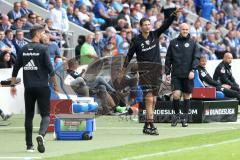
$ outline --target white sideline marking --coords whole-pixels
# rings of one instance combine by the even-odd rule
[[[190,151],[204,148],[208,148],[213,147],[218,145],[227,144],[235,142],[239,142],[240,140],[240,138],[236,139],[230,140],[219,142],[220,143],[206,144],[198,146],[182,148],[181,149],[171,150],[163,152],[159,152],[150,154],[144,154],[137,156],[131,157],[127,157],[120,160],[136,160],[143,159],[151,157],[159,157],[169,154],[173,153],[177,153],[186,151]]]
[[[0,159],[5,159],[3,160],[8,159],[13,159],[26,160],[38,159],[42,159],[42,157],[0,157]]]
[[[122,129],[135,130],[142,129],[142,127],[97,127],[97,129],[104,130],[124,130]],[[217,127],[212,128],[214,127],[209,128],[205,127],[207,128],[203,127],[188,127],[187,130],[213,130],[222,129],[220,130],[225,129],[239,129],[235,127],[221,127],[215,128]],[[0,130],[9,130],[20,129],[24,129],[24,127],[0,127]],[[177,127],[171,127],[167,128],[159,128],[159,130],[164,130],[179,129],[185,130],[187,128]],[[32,127],[35,129],[39,129],[39,127]]]

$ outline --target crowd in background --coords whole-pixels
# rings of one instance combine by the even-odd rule
[[[86,36],[79,36],[79,44],[76,48],[76,57],[86,57],[79,61],[84,64],[87,64],[98,58],[109,55],[124,55],[127,53],[132,37],[139,33],[139,22],[141,18],[145,17],[149,18],[154,29],[158,28],[162,23],[177,6],[184,7],[184,11],[179,17],[171,26],[165,34],[159,38],[160,50],[164,57],[168,46],[169,41],[179,35],[179,24],[186,22],[190,25],[190,33],[193,38],[197,40],[204,49],[200,51],[207,56],[209,60],[222,59],[224,52],[229,51],[232,53],[234,58],[240,58],[240,53],[239,49],[240,43],[240,7],[239,0],[184,0],[138,0],[134,1],[128,0],[28,0],[50,11],[50,16],[45,19],[28,8],[28,2],[23,0],[20,2],[15,2],[12,10],[9,11],[7,15],[1,13],[0,24],[0,68],[11,67],[14,63],[20,48],[27,43],[28,33],[24,31],[28,31],[34,24],[39,24],[44,25],[48,33],[45,44],[50,46],[52,59],[57,55],[63,55],[61,49],[64,32],[69,31],[69,21],[86,28],[94,33]],[[199,15],[196,21],[192,22],[189,16],[191,13]],[[227,29],[227,34],[223,34],[223,28]]]

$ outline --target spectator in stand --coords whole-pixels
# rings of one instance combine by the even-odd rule
[[[132,23],[131,22],[130,10],[128,9],[130,9],[128,4],[126,3],[123,4],[123,9],[122,10],[119,14],[117,19],[124,18],[125,18],[129,26],[131,26]]]
[[[21,20],[21,18],[17,18],[16,20],[15,18],[13,25],[11,27],[12,30],[22,29],[23,28],[23,24]]]
[[[92,44],[94,34],[93,36],[93,34],[89,34],[85,37],[86,39],[86,40],[84,44],[82,45],[80,53],[80,64],[83,65],[85,64],[89,64],[95,61],[98,57],[98,55],[97,55],[95,50]]]
[[[201,10],[201,17],[202,17],[210,21],[211,21],[212,17],[213,13],[214,14],[213,12],[216,12],[216,8],[215,7],[211,1],[212,0],[204,0]]]
[[[101,32],[102,31],[95,31],[95,37],[92,43],[93,46],[98,56],[98,57],[102,57],[104,56],[104,52],[103,52],[105,45],[103,40],[103,36]]]
[[[50,41],[50,36],[51,36],[49,33],[44,35],[44,39],[42,39],[41,43],[45,44],[47,46],[48,52],[50,55],[49,54],[50,59],[54,59],[54,57],[59,56],[57,57],[61,57],[61,53],[59,48],[56,42]]]
[[[122,55],[126,56],[127,53],[129,48],[130,44],[127,40],[127,31],[124,29],[120,31],[120,37],[121,37],[118,47],[118,55]]]
[[[28,13],[28,19],[27,24],[28,22],[30,26],[31,24],[31,27],[37,23],[36,19],[37,17],[38,16],[34,13],[30,13],[29,15]]]
[[[23,26],[22,29],[25,30],[30,30],[32,26],[33,25],[29,23],[26,16],[22,16],[24,17],[21,17],[21,21]]]
[[[232,19],[233,17],[233,7],[232,0],[223,0],[222,6],[222,10],[225,11],[227,19]]]
[[[20,11],[21,7],[21,3],[20,2],[16,2],[15,1],[13,10],[9,11],[7,15],[8,15],[10,22],[15,22],[13,21],[17,18],[21,18],[19,17],[23,16]]]
[[[166,2],[163,6],[161,10],[161,12],[165,13],[164,14],[164,17],[167,18],[176,10],[176,6],[175,3],[172,2],[172,0],[166,0]]]
[[[11,52],[11,48],[8,47],[3,41],[5,37],[5,34],[3,30],[0,30],[0,54],[1,54],[6,51]]]
[[[82,24],[77,15],[78,14],[74,14],[79,12],[79,9],[77,8],[74,9],[74,8],[70,6],[67,8],[67,12],[68,20],[80,26],[82,26]]]
[[[117,21],[117,23],[115,27],[114,28],[118,31],[120,31],[124,29],[127,30],[131,30],[131,28],[129,27],[127,22],[125,18],[123,16],[121,19],[120,17]]]
[[[240,46],[239,42],[236,37],[236,31],[232,30],[233,31],[229,31],[226,37],[225,37],[223,41],[226,46],[227,46],[227,50],[232,53],[233,58],[237,58],[238,53],[237,52],[239,48],[239,44]]]
[[[28,15],[29,13],[33,13],[32,10],[28,9],[28,4],[27,0],[22,0],[21,3],[21,7],[20,11],[22,16]]]
[[[89,12],[87,10],[87,6],[84,4],[82,4],[79,8],[79,10],[78,15],[77,15],[79,19],[83,25],[88,22],[90,22]]]
[[[82,45],[85,43],[85,36],[81,35],[79,35],[78,40],[78,44],[75,48],[75,59],[78,60],[76,61],[80,63],[80,57],[81,51],[80,53]]]
[[[6,30],[5,33],[5,37],[3,41],[10,49],[11,47],[11,56],[13,59],[14,61],[14,63],[17,57],[17,54],[16,49],[12,41],[13,39],[13,32],[10,28],[10,30]]]
[[[41,25],[44,26],[45,25],[44,20],[41,16],[36,16],[36,23]]]
[[[194,4],[196,13],[199,15],[200,15],[202,6],[203,4],[203,0],[194,0]]]
[[[142,12],[141,11],[141,4],[137,2],[134,4],[134,7],[136,11],[136,17],[138,21],[139,23],[140,21],[144,16]]]
[[[48,0],[27,0],[43,8],[47,9],[48,7]]]
[[[202,33],[202,40],[204,41],[207,37],[208,34],[214,32],[213,28],[212,27],[212,23],[211,22],[207,22],[204,27]]]
[[[191,26],[190,31],[190,33],[193,39],[199,42],[201,42],[201,36],[203,29],[201,25],[201,20],[199,19],[197,19],[194,24],[195,25]]]
[[[12,58],[11,57],[11,52],[7,51],[4,51],[1,55],[0,53],[0,69],[5,68],[11,68],[12,67],[14,63]]]
[[[65,11],[62,7],[62,0],[56,0],[56,5],[54,9],[52,9],[50,15],[51,19],[53,22],[52,28],[55,29],[59,30],[65,32],[63,31],[68,31],[69,29],[69,23],[67,15],[66,10]]]
[[[13,40],[13,42],[12,40],[14,47],[15,45],[17,55],[18,55],[21,48],[26,44],[28,43],[25,41],[24,40],[24,34],[22,30],[16,30],[15,38]]]
[[[3,14],[1,17],[0,26],[0,30],[6,31],[6,30],[11,28],[11,24],[9,20],[8,16]]]

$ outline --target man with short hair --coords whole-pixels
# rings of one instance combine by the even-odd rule
[[[233,57],[231,53],[230,52],[226,52],[224,55],[223,60],[217,67],[215,70],[213,77],[214,80],[220,82],[220,83],[225,85],[228,89],[231,89],[240,92],[239,83],[238,85],[236,81],[232,74],[231,65],[230,65],[232,61]]]
[[[175,127],[181,118],[182,127],[187,127],[188,115],[190,104],[190,95],[192,91],[193,86],[194,70],[198,64],[198,46],[196,42],[190,37],[188,24],[182,23],[180,26],[180,33],[178,37],[170,41],[170,43],[167,51],[165,63],[165,68],[166,78],[169,82],[171,80],[172,87],[173,93],[173,107],[176,113],[172,117],[172,122],[170,126]],[[184,104],[183,114],[180,116],[179,104],[180,102],[181,92],[183,92]]]
[[[41,117],[41,121],[40,125],[39,134],[36,139],[38,144],[38,151],[41,153],[45,152],[44,137],[46,134],[50,119],[49,117],[50,113],[50,99],[49,78],[49,74],[53,83],[54,91],[58,91],[58,88],[53,67],[50,60],[48,51],[46,46],[40,43],[40,41],[44,36],[45,31],[43,26],[39,25],[34,25],[30,31],[30,35],[33,42],[29,43],[22,48],[17,58],[16,64],[14,66],[12,74],[11,91],[11,95],[15,96],[17,91],[15,87],[16,78],[21,67],[23,67],[23,78],[25,90],[24,94],[25,104],[25,137],[27,149],[28,152],[33,152],[34,150],[32,139],[33,126],[33,122],[35,106],[36,100],[37,102]]]
[[[151,24],[150,19],[146,18],[142,18],[140,21],[141,34],[132,39],[124,64],[119,76],[119,81],[121,81],[126,73],[127,67],[133,56],[136,52],[136,58],[138,63],[139,81],[143,91],[144,95],[144,99],[146,110],[146,120],[143,129],[143,134],[154,135],[159,135],[157,128],[153,125],[154,119],[154,110],[156,102],[156,98],[159,88],[161,81],[162,72],[161,67],[162,67],[159,46],[159,36],[166,31],[176,17],[178,12],[182,11],[181,9],[177,9],[171,15],[168,19],[163,22],[163,25],[157,29],[151,32],[152,27]]]

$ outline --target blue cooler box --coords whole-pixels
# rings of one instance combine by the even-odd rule
[[[92,133],[94,131],[95,123],[95,119],[93,118],[88,119],[72,118],[62,118],[56,117],[55,122],[55,129],[56,139],[59,140],[91,140],[93,136]]]

